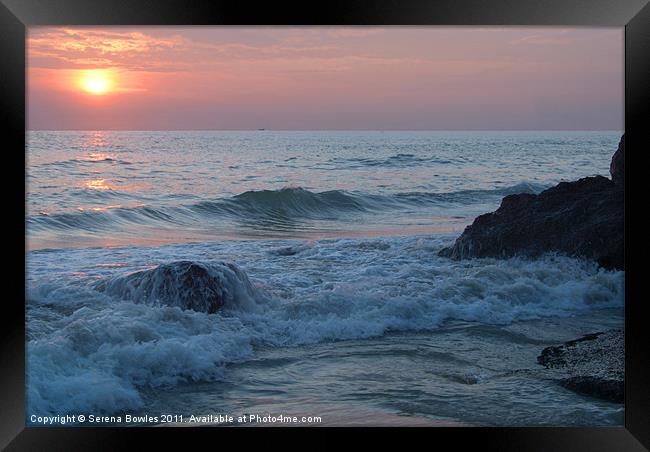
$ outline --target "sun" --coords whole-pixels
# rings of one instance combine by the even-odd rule
[[[111,73],[106,70],[96,69],[98,70],[87,70],[82,73],[79,79],[79,85],[81,89],[90,94],[97,95],[102,95],[107,93],[113,88],[113,78]]]

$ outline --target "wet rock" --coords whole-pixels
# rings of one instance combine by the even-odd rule
[[[518,255],[535,257],[547,252],[557,252],[568,255],[593,259],[602,267],[610,269],[624,269],[624,195],[623,186],[600,175],[571,182],[563,182],[536,195],[527,193],[515,194],[504,197],[499,208],[494,212],[479,216],[465,230],[452,246],[439,251],[440,256],[461,259],[477,257],[494,257],[505,258]],[[614,164],[617,181],[621,177],[619,164]]]
[[[625,167],[625,136],[623,135],[619,143],[618,148],[612,158],[610,166],[610,172],[612,180],[615,184],[620,185],[624,185],[625,173],[624,175]]]
[[[619,380],[605,379],[592,376],[576,376],[562,379],[559,382],[561,386],[580,394],[594,397],[616,403],[624,403],[624,380]]]
[[[564,344],[545,348],[537,359],[539,363],[552,371],[552,377],[556,378],[560,385],[577,393],[617,403],[624,403],[624,336],[622,330],[612,330],[590,334]]]
[[[179,261],[167,264],[163,264],[151,269],[137,272],[98,283],[96,289],[114,297],[139,303],[154,305],[176,306],[201,312],[213,313],[225,306],[237,304],[254,298],[255,291],[246,274],[234,264],[222,262],[209,264],[190,261]]]

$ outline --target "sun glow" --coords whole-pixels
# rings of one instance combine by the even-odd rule
[[[102,95],[108,93],[113,86],[113,78],[111,73],[106,70],[89,70],[82,73],[79,79],[79,86],[86,92],[95,95]]]

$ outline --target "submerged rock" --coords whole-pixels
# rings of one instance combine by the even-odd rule
[[[555,372],[558,383],[562,386],[577,393],[617,403],[624,403],[624,336],[622,330],[612,330],[605,332],[601,332],[587,335],[559,346],[546,347],[537,359],[538,363]]]
[[[208,264],[190,261],[179,261],[160,265],[152,269],[137,272],[98,283],[94,288],[109,295],[122,299],[144,304],[174,306],[212,314],[225,306],[238,304],[252,300],[255,296],[255,290],[246,274],[234,264],[222,262]]]
[[[458,259],[477,257],[509,257],[520,255],[533,257],[552,251],[596,260],[600,266],[610,269],[624,269],[624,193],[622,184],[618,184],[602,176],[593,176],[570,182],[563,182],[536,195],[525,193],[506,196],[497,211],[479,216],[465,230],[452,246],[439,251],[440,256]],[[615,162],[618,158],[614,155],[612,173],[619,181],[622,177],[622,166]],[[624,148],[623,138],[618,152]]]

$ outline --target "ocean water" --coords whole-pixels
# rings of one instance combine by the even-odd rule
[[[535,259],[478,259],[458,261],[437,257],[437,251],[450,244],[477,215],[496,209],[505,194],[540,191],[561,181],[597,174],[605,175],[621,134],[617,132],[284,132],[276,131],[221,132],[30,132],[27,141],[27,414],[176,415],[242,414],[320,416],[324,425],[622,425],[623,406],[577,395],[559,387],[535,361],[543,348],[594,331],[623,326],[623,272],[601,270],[591,262],[552,254]],[[252,293],[231,288],[235,299],[215,315],[160,305],[97,290],[98,284],[175,260],[235,263],[253,283]]]

